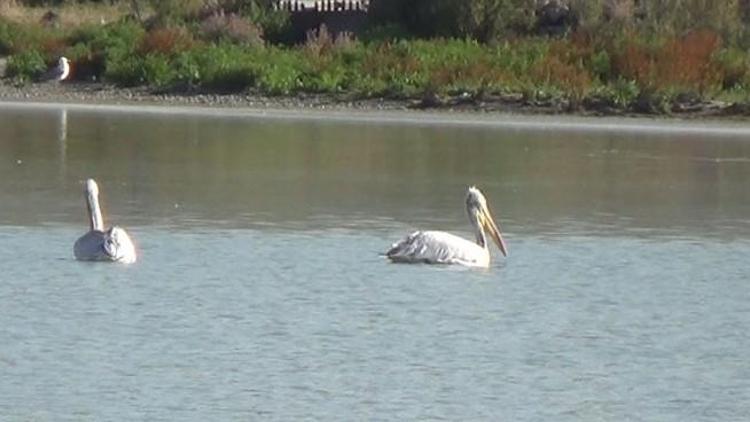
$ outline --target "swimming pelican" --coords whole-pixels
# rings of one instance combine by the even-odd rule
[[[76,241],[74,247],[74,254],[76,259],[86,261],[104,261],[126,263],[134,263],[136,259],[136,253],[133,243],[125,230],[115,225],[105,232],[103,219],[98,199],[99,190],[96,182],[92,179],[87,179],[84,191],[89,219],[90,230]]]
[[[507,256],[508,251],[499,229],[492,216],[483,194],[475,187],[470,187],[467,192],[466,199],[466,207],[470,223],[474,226],[476,237],[476,243],[442,231],[417,231],[411,234],[401,241],[393,245],[386,255],[392,262],[409,263],[454,264],[475,267],[488,267],[490,262],[490,254],[485,233],[485,229],[497,245],[504,256]]]

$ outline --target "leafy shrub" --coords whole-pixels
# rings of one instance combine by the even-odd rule
[[[199,85],[202,79],[202,74],[200,66],[194,54],[190,52],[185,52],[177,54],[173,61],[174,73],[174,83],[185,85],[190,87]]]
[[[124,21],[105,25],[89,25],[76,28],[63,38],[67,46],[63,54],[74,63],[76,69],[74,77],[82,80],[99,79],[106,75],[108,66],[120,66],[125,62],[134,62],[131,56],[135,55],[135,49],[140,45],[145,32],[141,26],[133,22]],[[122,66],[118,71],[110,72],[130,81],[130,85],[138,83],[142,75],[124,78]]]
[[[129,49],[134,52],[135,47],[139,45],[141,40],[145,34],[145,29],[137,23],[132,21],[124,21],[105,26],[103,34],[92,41],[97,47],[104,48]]]
[[[183,63],[189,64],[188,70],[193,72],[193,76],[197,76],[196,80],[206,87],[230,91],[238,91],[254,85],[259,72],[255,57],[239,47],[226,43],[196,51],[192,59],[185,58]]]
[[[750,59],[745,51],[735,48],[729,48],[721,51],[714,56],[714,60],[720,71],[720,73],[723,77],[722,84],[722,88],[726,90],[732,89],[738,86],[742,86],[746,84],[750,75]],[[745,86],[750,87],[750,85]]]
[[[176,80],[176,75],[169,59],[166,55],[155,53],[147,54],[143,61],[143,81],[151,86],[162,87],[166,87],[173,84]]]
[[[14,55],[9,59],[6,70],[6,75],[15,79],[20,82],[27,82],[39,76],[47,70],[47,66],[43,55],[38,50],[27,50],[27,51]]]
[[[304,74],[307,69],[305,63],[302,59],[301,55],[294,51],[290,51],[276,48],[266,49],[263,56],[259,61],[260,65],[257,86],[268,94],[277,95],[286,95],[299,91],[303,86],[302,80]]]
[[[610,83],[610,84],[598,87],[595,91],[594,96],[608,100],[613,105],[623,109],[630,108],[636,101],[640,97],[641,93],[640,89],[635,81],[630,81],[622,79],[618,79]]]
[[[134,22],[126,21],[106,26],[101,34],[88,43],[89,48],[97,55],[104,57],[105,68],[103,77],[120,85],[131,86],[140,84],[144,81],[142,57],[135,53],[145,35],[143,27]]]
[[[612,69],[611,58],[606,50],[601,50],[601,51],[594,53],[590,56],[590,60],[589,67],[593,76],[597,77],[601,82],[605,82],[609,79]]]
[[[135,54],[114,54],[108,55],[105,73],[105,77],[110,81],[123,86],[135,86],[145,83],[143,59]]]

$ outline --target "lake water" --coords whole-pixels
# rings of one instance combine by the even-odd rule
[[[123,108],[4,106],[0,115],[0,421],[495,420],[520,421],[737,421],[750,419],[750,265],[750,129],[737,124],[668,123],[609,120],[479,117],[338,115],[324,120],[320,114],[181,111],[170,113]],[[504,260],[495,248],[489,270],[389,263],[378,254],[415,228],[440,229],[471,237],[463,206],[464,189],[473,183],[483,189],[507,239],[511,255]],[[83,263],[72,260],[72,244],[87,229],[81,182],[89,176],[98,179],[106,221],[127,227],[138,246],[139,262],[130,266]]]

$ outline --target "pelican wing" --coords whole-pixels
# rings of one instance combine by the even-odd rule
[[[108,230],[103,247],[106,252],[114,261],[126,263],[132,263],[136,261],[135,249],[131,240],[126,231],[118,226],[115,226]]]
[[[62,79],[67,76],[65,71],[64,64],[59,63],[48,70],[39,77],[39,81],[58,81]]]
[[[106,233],[98,230],[91,230],[79,238],[74,245],[74,254],[77,260],[94,261],[108,261],[113,260],[104,247],[107,237]]]
[[[386,252],[386,256],[394,262],[415,263],[420,262],[434,264],[459,264],[469,266],[487,266],[489,262],[489,254],[487,250],[474,243],[454,235],[440,231],[418,231],[411,234],[401,241],[393,245],[390,250]]]

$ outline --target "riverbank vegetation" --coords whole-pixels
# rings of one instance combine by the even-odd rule
[[[372,1],[369,28],[357,36],[331,33],[325,28],[309,32],[305,43],[291,44],[285,36],[289,25],[288,13],[274,10],[269,0],[196,0],[134,1],[110,3],[0,0],[0,55],[9,56],[6,76],[17,83],[32,82],[62,55],[72,60],[75,80],[102,81],[124,86],[148,86],[160,91],[202,91],[235,92],[250,90],[266,95],[293,95],[301,93],[326,93],[348,98],[381,97],[414,100],[426,106],[498,98],[526,103],[555,104],[567,109],[586,108],[613,109],[660,113],[711,101],[749,103],[750,95],[750,0],[653,0],[641,6],[634,0],[571,0],[556,10],[540,8],[538,0],[390,0]],[[558,12],[554,25],[544,26],[544,13]],[[46,10],[57,10],[54,23],[44,22]]]

